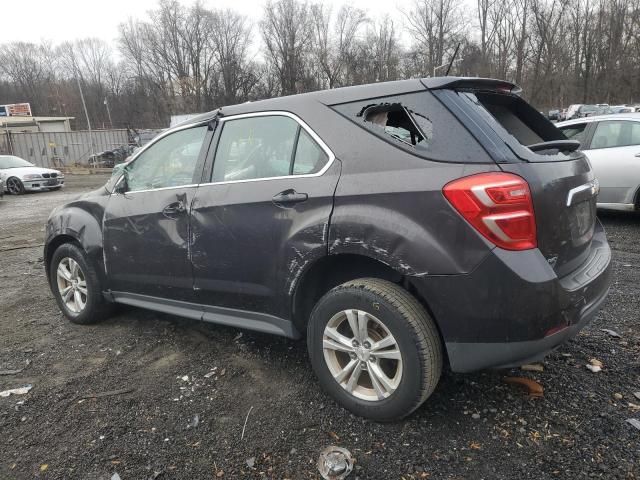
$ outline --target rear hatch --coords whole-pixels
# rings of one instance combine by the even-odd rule
[[[575,269],[585,261],[589,255],[596,222],[596,204],[597,184],[589,163],[582,152],[578,150],[579,143],[568,139],[549,121],[518,95],[519,91],[515,85],[506,82],[484,79],[456,79],[448,84],[429,85],[431,79],[424,79],[424,83],[465,125],[494,158],[502,170],[519,175],[528,182],[532,195],[536,221],[538,247],[558,276],[562,277]]]

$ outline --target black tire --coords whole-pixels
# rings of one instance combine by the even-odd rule
[[[24,185],[21,180],[16,177],[9,177],[6,182],[7,189],[10,194],[21,195],[25,193]]]
[[[109,316],[112,311],[112,304],[105,299],[102,293],[103,289],[98,275],[91,262],[87,260],[85,252],[78,245],[71,243],[65,243],[57,248],[52,257],[49,273],[51,290],[61,311],[72,322],[78,324],[90,324],[98,322]],[[65,303],[60,292],[57,275],[57,271],[61,261],[67,258],[74,260],[78,265],[86,284],[86,303],[83,309],[79,312],[73,312]]]
[[[365,278],[348,282],[336,287],[323,296],[313,309],[307,331],[308,350],[313,368],[322,387],[341,405],[357,415],[377,421],[389,421],[401,419],[416,410],[433,392],[439,380],[442,371],[443,355],[441,339],[434,322],[421,304],[405,290],[394,283],[379,279]],[[391,395],[381,400],[371,401],[358,398],[350,393],[337,382],[329,369],[323,353],[323,339],[325,328],[332,317],[347,309],[356,309],[371,313],[388,329],[395,339],[401,353],[403,372],[397,387]]]

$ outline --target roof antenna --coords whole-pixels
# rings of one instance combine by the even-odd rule
[[[449,73],[456,57],[458,53],[460,46],[460,41],[457,45],[453,55],[448,66],[445,76],[449,76]]]

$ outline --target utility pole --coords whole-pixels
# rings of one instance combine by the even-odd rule
[[[106,96],[104,99],[104,104],[106,107],[106,108],[108,115],[110,126],[111,129],[113,129],[113,125],[110,111],[108,102]]]
[[[79,90],[84,111],[88,128],[90,144],[91,152],[92,156],[95,154],[91,125],[88,113],[84,96],[79,77],[79,72],[76,71],[76,78]]]

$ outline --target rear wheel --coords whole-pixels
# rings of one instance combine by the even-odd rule
[[[22,195],[25,191],[24,186],[21,180],[15,177],[12,177],[7,179],[6,185],[8,192],[14,195]]]
[[[87,259],[83,250],[75,244],[69,243],[62,245],[54,252],[50,267],[50,284],[59,307],[68,319],[75,323],[82,324],[88,324],[97,322],[108,316],[111,310],[111,304],[105,300],[102,294],[101,282],[95,269]]]
[[[436,388],[442,369],[442,346],[435,324],[421,304],[405,290],[393,283],[377,279],[360,279],[337,286],[320,299],[312,313],[308,329],[308,347],[313,367],[320,383],[336,401],[355,414],[380,421],[400,419],[417,409]]]

